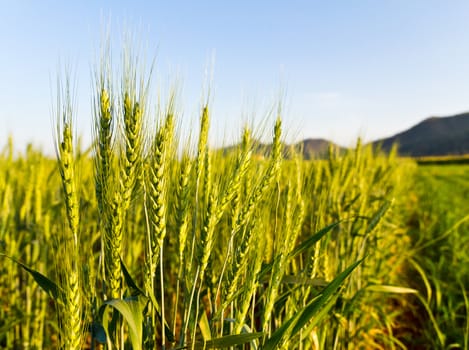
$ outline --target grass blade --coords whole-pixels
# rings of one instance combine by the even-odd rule
[[[103,319],[103,324],[109,324],[104,318],[108,317],[108,313],[104,310],[108,307],[113,307],[121,314],[128,325],[129,329],[129,335],[131,340],[132,346],[134,350],[142,349],[143,335],[143,312],[149,299],[140,294],[139,296],[126,299],[115,299],[106,301],[102,307]],[[109,336],[109,329],[106,330]]]
[[[334,294],[348,275],[363,261],[363,258],[350,266],[342,272],[331,282],[328,285],[317,298],[313,299],[309,304],[275,331],[269,339],[267,340],[262,348],[264,350],[272,350],[277,349],[278,346],[284,338],[289,339],[293,337],[298,332],[316,315],[322,316],[315,321],[319,322],[321,318],[325,317],[325,314],[319,313],[321,308],[327,305],[329,300]],[[327,306],[331,307],[332,303]]]
[[[41,273],[35,270],[30,268],[24,264],[13,258],[0,252],[0,256],[4,256],[14,262],[23,269],[31,275],[36,282],[50,297],[56,301],[62,296],[62,292],[55,282],[50,279]]]

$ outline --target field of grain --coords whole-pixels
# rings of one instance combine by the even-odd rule
[[[210,349],[448,349],[468,349],[468,229],[469,167],[465,165],[422,165],[360,144],[343,154],[330,147],[327,159],[306,161],[295,151],[283,148],[281,111],[272,126],[272,146],[263,152],[256,147],[254,132],[248,128],[240,131],[239,145],[226,151],[209,147],[210,104],[202,106],[196,145],[180,138],[176,101],[171,98],[152,114],[146,80],[130,63],[119,80],[104,69],[97,75],[94,99],[94,145],[88,151],[78,148],[74,134],[74,113],[67,81],[59,90],[55,107],[57,159],[51,159],[29,146],[25,152],[16,150],[13,139],[0,155],[0,347],[6,349],[101,349]]]

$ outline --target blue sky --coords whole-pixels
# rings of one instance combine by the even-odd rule
[[[212,112],[212,143],[235,140],[242,125],[249,120],[258,124],[282,97],[284,121],[290,141],[310,137],[328,138],[343,145],[350,145],[360,135],[369,140],[387,136],[407,128],[427,117],[435,115],[445,116],[469,110],[469,2],[420,0],[289,1],[53,1],[0,0],[0,145],[4,144],[7,136],[12,133],[19,149],[30,141],[48,151],[53,148],[51,113],[57,72],[64,62],[73,67],[76,78],[76,120],[78,131],[88,142],[91,134],[91,76],[97,60],[103,30],[109,22],[117,59],[120,53],[120,38],[125,30],[136,32],[147,50],[147,58],[156,57],[156,84],[164,91],[178,81],[182,129],[191,129],[198,115],[207,67],[213,67],[211,90]]]

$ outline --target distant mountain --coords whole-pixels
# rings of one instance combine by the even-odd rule
[[[448,117],[434,117],[428,118],[407,130],[390,137],[373,142],[374,145],[380,145],[384,151],[389,151],[393,144],[398,144],[399,155],[418,157],[427,156],[460,155],[469,153],[469,113],[466,113]]]
[[[329,145],[341,152],[345,151],[345,148],[339,146],[325,139],[317,138],[319,139],[306,139],[295,144],[290,145],[284,144],[283,147],[283,153],[286,158],[290,158],[291,154],[291,146],[298,152],[301,152],[305,160],[325,158],[328,153]],[[254,153],[258,156],[266,157],[270,154],[272,146],[271,144],[265,144],[255,140],[253,143],[253,147]],[[236,145],[228,146],[223,148],[222,151],[225,154],[232,152],[237,149],[240,145]]]
[[[378,146],[384,151],[389,151],[395,143],[398,145],[399,154],[405,156],[419,157],[430,156],[464,155],[469,153],[469,112],[449,117],[431,117],[421,122],[407,130],[390,137],[371,142],[374,146]],[[295,144],[291,145],[284,145],[284,154],[286,158],[289,158],[291,147],[302,152],[304,159],[319,159],[327,157],[329,146],[333,147],[341,153],[348,149],[339,146],[328,140],[320,138],[316,139],[306,139]],[[254,141],[253,149],[255,154],[262,157],[269,155],[271,150],[271,144],[264,144],[258,141]],[[240,146],[238,144],[221,149],[225,153],[232,152]]]
[[[303,156],[304,159],[308,159],[323,158],[327,155],[329,146],[335,147],[340,153],[346,149],[337,145],[332,142],[321,138],[316,139],[306,139],[294,145],[297,150],[302,150]]]

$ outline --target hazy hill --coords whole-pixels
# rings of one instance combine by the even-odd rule
[[[469,113],[466,113],[448,117],[434,117],[428,118],[407,130],[390,137],[373,142],[373,144],[381,144],[383,150],[388,151],[395,142],[399,145],[399,154],[407,156],[415,156],[413,157],[428,156],[459,155],[469,153]]]
[[[320,139],[306,139],[296,144],[295,145],[296,149],[302,150],[304,159],[324,158],[328,154],[328,149],[330,145],[336,148],[341,152],[345,150],[345,149],[335,144],[328,140],[319,138]]]
[[[372,142],[373,145],[378,146],[380,145],[382,150],[389,151],[394,144],[398,143],[400,155],[417,157],[428,156],[434,156],[457,155],[469,154],[469,112],[463,114],[447,117],[431,117],[404,131],[393,136]],[[284,145],[284,154],[288,158],[289,153],[288,149],[292,146],[298,151],[302,151],[304,159],[314,159],[326,157],[330,144],[341,152],[347,149],[337,145],[332,142],[325,139],[317,138],[319,139],[306,139],[293,145]],[[262,143],[258,141],[254,141],[254,152],[260,156],[266,156],[270,153],[271,145]],[[235,150],[239,145],[222,148],[225,153]]]
[[[345,149],[337,145],[332,142],[325,139],[317,138],[319,139],[306,139],[295,144],[291,145],[284,144],[283,152],[285,157],[289,158],[291,151],[291,147],[292,147],[303,154],[303,158],[307,160],[314,159],[323,158],[327,156],[329,145],[331,145],[336,148],[341,152],[345,150]],[[254,153],[260,156],[269,156],[271,149],[271,144],[264,144],[258,141],[254,141]],[[225,154],[233,151],[239,147],[239,143],[238,145],[228,146],[223,148],[223,151]]]

